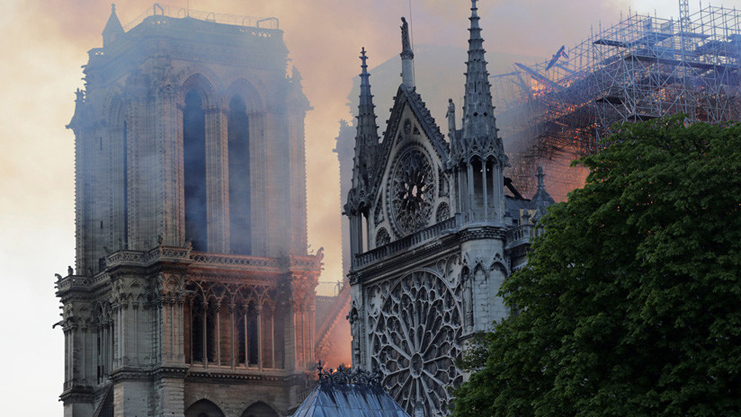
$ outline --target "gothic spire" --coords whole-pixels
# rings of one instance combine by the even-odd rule
[[[472,0],[469,34],[469,44],[466,77],[463,116],[463,125],[462,144],[464,148],[476,147],[479,152],[486,153],[490,152],[498,156],[504,157],[502,143],[497,134],[496,122],[494,117],[491,91],[488,79],[489,75],[486,66],[485,53],[479,22],[478,9],[476,5],[477,0]]]
[[[545,209],[549,206],[556,203],[546,190],[544,179],[545,175],[542,166],[538,166],[537,171],[538,172],[536,176],[538,180],[537,190],[531,201],[536,207],[541,215],[545,213]]]
[[[375,150],[379,142],[378,129],[369,79],[370,75],[367,70],[367,56],[364,46],[361,51],[362,70],[360,76],[360,88],[355,149],[355,165],[353,183],[354,187],[364,188],[369,185],[369,176],[373,167],[373,163],[375,154]]]
[[[102,33],[103,39],[103,46],[105,47],[116,39],[120,36],[124,34],[125,32],[116,14],[115,4],[111,4],[111,14],[107,23]]]
[[[358,115],[358,124],[357,137],[362,139],[365,143],[369,141],[375,144],[378,144],[378,129],[371,90],[371,86],[369,80],[370,75],[367,70],[367,54],[363,46],[360,58],[362,62],[362,71],[360,75],[360,89]]]
[[[402,16],[401,36],[402,34],[402,51],[400,55],[402,59],[402,83],[410,89],[415,87],[413,64],[414,55],[411,44],[409,32],[409,26],[405,18]]]

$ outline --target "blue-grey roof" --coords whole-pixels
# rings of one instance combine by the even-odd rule
[[[359,417],[410,417],[379,385],[357,384],[342,384],[320,383],[307,397],[298,409],[294,412],[293,417],[344,417],[348,416]]]

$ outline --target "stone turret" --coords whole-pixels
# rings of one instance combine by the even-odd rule
[[[456,130],[454,120],[454,107],[451,100],[449,112],[449,125],[451,145],[451,154],[449,166],[458,180],[458,210],[470,221],[491,221],[502,223],[504,208],[504,186],[503,169],[508,165],[508,159],[504,152],[502,140],[498,135],[487,68],[476,1],[472,0],[469,34],[469,43],[462,124],[462,130]]]
[[[112,8],[111,14],[104,29],[102,33],[103,39],[103,44],[104,48],[113,43],[117,39],[121,36],[125,34],[125,32],[116,14],[115,4],[112,4],[111,8]]]

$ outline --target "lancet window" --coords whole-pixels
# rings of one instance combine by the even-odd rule
[[[191,239],[194,250],[203,251],[207,249],[206,166],[205,121],[205,113],[202,100],[197,91],[191,89],[185,96],[185,105],[183,112],[184,182],[185,224],[186,237]]]
[[[235,95],[230,101],[228,119],[228,153],[230,241],[230,252],[236,254],[251,254],[251,213],[250,176],[249,121],[244,100],[239,95]]]
[[[458,177],[460,190],[467,190],[467,192],[459,194],[460,201],[459,201],[462,212],[466,213],[469,219],[473,221],[480,221],[491,220],[498,216],[496,202],[500,200],[499,190],[501,185],[499,175],[497,171],[497,166],[498,162],[491,157],[484,160],[475,155],[468,164],[462,164],[460,167],[460,173]]]

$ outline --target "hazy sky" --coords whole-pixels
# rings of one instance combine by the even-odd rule
[[[3,58],[0,74],[5,81],[0,94],[0,139],[3,145],[0,154],[0,264],[5,298],[0,304],[0,356],[4,363],[0,391],[5,414],[26,416],[61,416],[61,404],[56,400],[62,389],[63,365],[63,335],[59,328],[52,330],[51,325],[59,320],[59,302],[54,296],[54,272],[65,273],[67,265],[74,265],[74,240],[73,133],[65,128],[73,113],[75,88],[82,87],[80,66],[87,62],[87,50],[102,45],[101,33],[110,12],[110,3],[90,0],[1,0],[0,5],[0,53]],[[346,100],[353,78],[359,71],[358,51],[365,45],[371,67],[399,54],[399,16],[409,16],[409,0],[190,0],[190,8],[221,13],[279,18],[292,59],[303,75],[305,92],[314,107],[306,119],[309,207],[309,238],[313,248],[325,247],[325,270],[322,281],[340,280],[340,201],[336,155],[332,152],[340,118],[351,119]],[[677,1],[635,0],[514,0],[481,0],[479,4],[486,50],[534,56],[550,56],[561,44],[571,45],[587,37],[592,26],[615,23],[627,9],[667,17],[678,15]],[[412,26],[414,43],[466,46],[469,0],[412,0]],[[117,3],[118,14],[124,26],[153,5],[149,0],[128,0]],[[375,97],[375,104],[381,108],[391,107],[390,97]],[[461,78],[443,81],[463,84],[464,65],[461,61]],[[187,0],[173,0],[168,4],[184,8]],[[741,0],[725,1],[723,5],[741,7]],[[691,2],[691,11],[699,9],[697,1]]]

